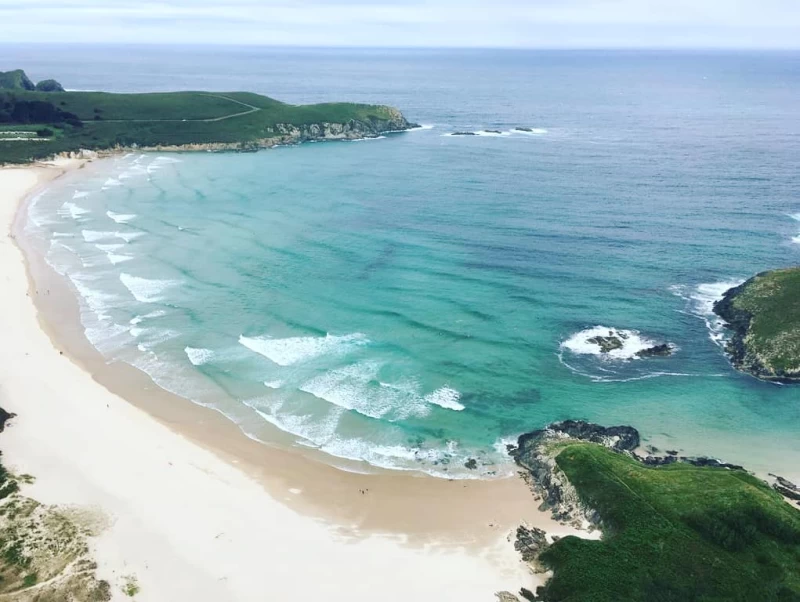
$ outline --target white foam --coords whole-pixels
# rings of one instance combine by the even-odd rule
[[[800,213],[797,213],[793,214],[789,214],[789,217],[796,221],[800,221]]]
[[[81,198],[84,198],[90,195],[90,192],[84,191],[76,190],[73,195],[73,200]]]
[[[155,303],[163,300],[163,293],[170,288],[179,285],[180,281],[171,280],[149,279],[136,276],[123,272],[119,276],[121,281],[137,301],[144,303]]]
[[[530,131],[525,131],[517,129],[511,130],[511,134],[516,134],[534,136],[539,136],[547,134],[549,130],[542,128],[530,128]]]
[[[129,330],[130,335],[137,339],[141,339],[137,346],[141,350],[150,350],[154,347],[162,343],[177,337],[180,333],[174,330],[169,329],[149,328],[143,328],[136,326],[131,326]]]
[[[800,244],[800,235],[796,236],[791,238],[792,242],[796,244]]]
[[[83,237],[85,241],[90,243],[102,240],[108,240],[116,237],[116,232],[106,232],[86,230],[81,231]]]
[[[137,217],[135,214],[121,214],[110,211],[107,211],[106,215],[110,218],[117,223],[123,224],[128,222]]]
[[[484,130],[480,130],[475,132],[476,136],[497,137],[503,137],[510,136],[510,131],[501,131],[497,130],[493,131]]]
[[[113,253],[122,249],[125,248],[125,244],[117,243],[112,244],[96,244],[95,247],[99,250],[105,253]]]
[[[100,241],[106,241],[114,239],[120,239],[128,242],[146,235],[142,232],[99,231],[87,230],[82,230],[81,232],[83,237],[86,242],[92,243]]]
[[[266,337],[246,337],[241,335],[239,339],[240,344],[265,357],[277,365],[286,366],[308,361],[323,355],[347,353],[357,346],[364,345],[370,341],[360,332],[341,336],[334,336],[329,334],[324,337],[296,337],[277,339]]]
[[[425,401],[443,408],[457,411],[461,411],[465,409],[465,406],[459,402],[461,396],[459,392],[449,387],[445,386],[424,397]]]
[[[721,347],[725,347],[725,321],[714,312],[714,304],[723,298],[724,294],[732,288],[740,285],[745,281],[740,279],[701,284],[694,287],[689,287],[682,285],[670,286],[670,291],[687,301],[687,310],[692,314],[702,319],[705,323],[712,341]]]
[[[106,255],[110,263],[115,265],[129,261],[135,258],[134,256],[121,254],[107,253]]]
[[[142,232],[115,232],[115,236],[127,242],[132,242],[130,241],[140,238],[146,234]]]
[[[93,281],[89,278],[78,274],[71,274],[69,278],[86,304],[99,321],[106,321],[110,320],[107,310],[118,305],[120,300],[116,295],[92,288],[89,283]]]
[[[374,136],[359,138],[352,139],[349,141],[354,142],[366,141],[375,140],[386,139],[386,136],[382,135],[378,135],[380,136]]]
[[[108,178],[105,182],[102,189],[106,189],[112,187],[117,187],[122,186],[122,182],[120,180],[113,178]]]
[[[79,206],[74,203],[68,201],[68,202],[63,203],[62,208],[57,210],[57,214],[61,216],[66,216],[70,217],[74,220],[77,220],[83,216],[87,214],[91,213],[91,211],[87,209],[83,208]]]
[[[618,329],[602,326],[596,326],[574,334],[568,339],[561,343],[561,347],[568,350],[577,355],[591,355],[624,360],[637,358],[637,353],[656,345],[657,343],[642,336],[639,331]],[[599,337],[610,337],[617,337],[622,343],[621,347],[603,353],[600,343],[590,340]]]
[[[373,361],[366,361],[329,371],[302,384],[299,389],[331,404],[376,419],[385,418],[393,420],[426,415],[430,407],[418,393],[415,386],[411,383],[390,384],[378,381],[378,376],[383,364]]]
[[[131,319],[129,323],[132,325],[136,325],[147,319],[155,318],[164,316],[167,313],[163,310],[157,310],[143,315],[138,315]]]
[[[194,348],[187,346],[184,350],[188,358],[193,365],[198,366],[202,365],[212,360],[214,356],[214,351],[204,348]]]
[[[274,380],[276,381],[265,381],[264,384],[267,387],[273,389],[278,389],[282,387],[284,383],[283,382],[279,380]]]

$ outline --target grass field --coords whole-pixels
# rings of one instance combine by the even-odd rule
[[[567,537],[556,542],[540,558],[555,574],[540,595],[544,602],[795,602],[800,600],[800,514],[764,483],[744,472],[679,463],[655,468],[646,466],[628,457],[592,443],[567,444],[555,459],[583,500],[601,513],[605,537],[598,541]]]
[[[276,136],[273,128],[277,124],[300,126],[324,123],[344,124],[354,120],[362,124],[366,134],[397,128],[406,122],[398,111],[387,106],[334,103],[301,106],[291,105],[260,95],[242,92],[223,93],[187,92],[136,94],[115,94],[100,92],[41,92],[22,90],[0,91],[0,125],[19,129],[34,130],[26,121],[34,119],[53,130],[55,135],[49,141],[0,140],[0,163],[19,163],[61,152],[82,149],[98,150],[122,146],[176,146],[198,144],[246,144]],[[44,121],[36,115],[48,115]]]
[[[744,342],[748,357],[745,360],[757,360],[766,370],[774,375],[796,376],[800,378],[800,268],[790,268],[763,273],[748,281],[732,301],[733,309],[750,314],[751,318]]]

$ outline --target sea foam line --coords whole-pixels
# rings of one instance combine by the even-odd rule
[[[278,339],[267,337],[246,337],[240,334],[239,343],[254,352],[281,366],[288,366],[308,361],[323,355],[347,353],[356,347],[368,344],[369,340],[360,332],[341,336],[327,335],[323,337],[294,337]]]
[[[136,276],[123,272],[119,276],[120,280],[130,292],[137,301],[144,303],[155,303],[164,300],[163,293],[173,287],[180,285],[180,281],[172,280],[149,279]]]

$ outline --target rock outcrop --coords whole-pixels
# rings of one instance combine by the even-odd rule
[[[556,457],[562,448],[557,444],[572,441],[584,441],[602,445],[618,453],[624,454],[648,466],[659,466],[680,462],[702,467],[712,467],[734,470],[745,470],[741,466],[722,462],[713,458],[680,456],[674,451],[664,456],[650,455],[643,456],[638,453],[641,443],[640,433],[631,426],[617,426],[607,427],[580,420],[569,420],[551,424],[545,428],[521,435],[516,446],[509,446],[509,452],[517,465],[526,470],[522,474],[534,492],[541,499],[540,510],[550,510],[554,519],[579,527],[598,526],[600,522],[598,513],[581,501],[575,489],[556,463]],[[526,547],[531,538],[526,537],[522,546]],[[786,487],[785,482],[778,485]],[[796,490],[799,498],[800,490]]]
[[[726,326],[732,333],[726,345],[726,350],[734,367],[763,380],[786,383],[800,382],[800,313],[796,301],[800,285],[800,268],[789,268],[760,273],[737,287],[731,288],[714,305],[714,312],[726,322]]]
[[[64,92],[65,90],[61,84],[57,81],[53,79],[46,79],[48,80],[43,80],[37,83],[35,87],[35,91],[48,92]]]

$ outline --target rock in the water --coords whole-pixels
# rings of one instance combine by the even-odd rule
[[[479,467],[478,466],[476,459],[473,458],[469,458],[465,463],[464,465],[467,469],[471,470],[475,470]]]
[[[498,130],[485,130],[486,133],[498,134],[502,134],[502,131]]]
[[[530,133],[533,132],[533,129],[528,127],[515,127],[514,130],[517,131],[526,132]]]
[[[609,334],[609,336],[598,336],[588,339],[588,342],[598,345],[602,353],[608,353],[614,350],[622,348],[624,344],[622,338]]]
[[[636,356],[641,358],[661,356],[662,357],[668,356],[672,354],[673,350],[672,346],[668,344],[664,343],[645,349],[641,350],[636,353]]]
[[[513,594],[509,592],[505,591],[495,592],[495,595],[498,602],[520,602],[519,598]]]
[[[780,476],[774,475],[777,481],[772,485],[774,489],[786,497],[796,501],[800,501],[800,488],[792,482]]]
[[[478,135],[474,132],[472,132],[462,131],[452,132],[451,136],[475,136]]]

